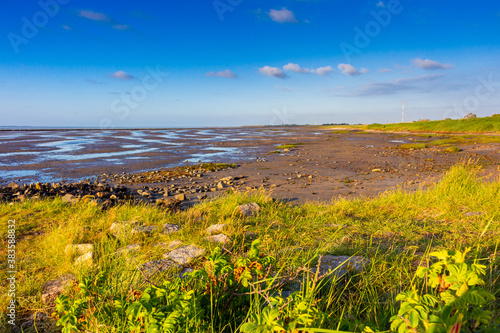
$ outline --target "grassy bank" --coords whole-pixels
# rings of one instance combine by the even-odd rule
[[[424,140],[413,140],[413,142],[400,145],[399,148],[402,149],[420,149],[432,147],[445,147],[454,148],[458,149],[458,147],[450,147],[456,145],[470,145],[492,143],[500,143],[500,136],[482,135],[461,135],[459,136],[452,136],[445,138],[438,139],[428,138]]]
[[[41,287],[50,280],[71,272],[82,283],[88,280],[99,300],[92,308],[92,317],[79,323],[91,332],[125,331],[130,318],[116,310],[116,305],[131,299],[130,292],[143,292],[140,286],[143,280],[137,266],[146,261],[161,258],[163,253],[155,244],[176,239],[206,248],[209,252],[216,247],[205,240],[204,230],[212,224],[225,223],[229,226],[225,233],[231,237],[231,254],[224,258],[213,254],[208,261],[201,259],[190,265],[193,269],[204,268],[212,274],[165,286],[175,306],[184,306],[189,316],[176,318],[183,326],[174,327],[173,332],[239,332],[243,323],[256,316],[262,318],[270,314],[264,311],[280,292],[297,290],[292,302],[286,300],[276,306],[288,320],[302,316],[309,326],[326,330],[360,331],[367,325],[374,330],[389,330],[391,316],[397,313],[399,304],[394,297],[402,291],[411,289],[417,267],[429,260],[428,253],[435,250],[472,248],[471,258],[478,258],[486,267],[485,288],[499,297],[500,291],[498,247],[500,240],[499,210],[500,182],[484,183],[477,176],[478,168],[472,165],[460,165],[451,169],[441,181],[427,190],[410,193],[401,190],[386,193],[374,199],[336,200],[328,204],[313,203],[296,206],[272,200],[263,193],[233,193],[198,205],[186,211],[169,214],[155,207],[123,205],[104,211],[93,202],[80,202],[73,206],[65,204],[60,199],[9,204],[0,204],[3,227],[0,255],[7,257],[7,220],[16,220],[17,287],[18,319],[36,311],[53,312],[41,302]],[[318,263],[319,254],[364,256],[371,261],[363,272],[352,272],[336,280],[322,283],[306,272]],[[261,273],[270,289],[255,291],[257,283],[241,288],[228,285],[233,280],[217,280],[216,270],[254,257],[245,267],[263,265],[260,261],[271,256],[269,260],[269,271]],[[165,222],[184,226],[179,233],[166,235],[159,232],[147,237],[135,234],[120,240],[109,237],[109,227],[114,221],[136,220],[146,225],[162,226]],[[64,253],[66,245],[91,242],[95,247],[94,266],[75,266],[74,258]],[[245,218],[235,212],[237,205],[256,201],[261,207],[259,214]],[[140,251],[136,255],[118,256],[114,253],[119,247],[141,243]],[[2,267],[0,294],[6,295],[6,267]],[[252,240],[260,238],[260,255],[252,257]],[[499,302],[487,305],[496,318],[500,316]],[[181,302],[177,298],[181,291],[194,291]],[[7,328],[6,318],[3,313],[0,326],[2,332]],[[281,278],[296,277],[285,284],[275,283]],[[78,292],[72,289],[66,292],[72,300]],[[2,296],[0,307],[5,310],[7,299]],[[418,285],[423,290],[433,289],[426,285]],[[225,277],[232,275],[234,270],[227,270]],[[115,309],[113,314],[108,314],[109,309]]]
[[[408,123],[380,124],[374,124],[359,126],[363,129],[386,131],[407,131],[422,132],[445,133],[500,133],[500,115],[493,115],[495,116],[488,117],[465,119],[433,121],[423,121]]]

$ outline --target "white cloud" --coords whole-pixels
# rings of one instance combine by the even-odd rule
[[[130,80],[135,79],[135,77],[129,74],[124,71],[120,70],[110,75],[112,77],[116,79],[123,80]]]
[[[333,68],[330,66],[326,66],[324,67],[320,67],[316,69],[316,74],[321,76],[325,76],[332,72],[333,72]]]
[[[385,3],[384,5],[383,1],[379,1],[376,6],[380,7],[385,8]]]
[[[292,71],[298,73],[311,73],[316,74],[321,76],[325,76],[329,74],[329,73],[333,71],[333,68],[330,66],[320,67],[315,70],[313,69],[303,68],[298,65],[299,64],[290,63],[282,67],[286,71]]]
[[[280,10],[271,9],[268,14],[271,19],[272,20],[279,23],[296,23],[298,22],[293,12],[289,10],[284,7]]]
[[[413,62],[416,66],[421,68],[425,70],[430,70],[449,69],[454,68],[454,66],[448,63],[444,64],[437,61],[435,61],[428,59],[422,60],[424,59],[417,58],[413,60]]]
[[[403,78],[387,82],[373,82],[364,87],[353,94],[355,96],[385,95],[390,95],[395,94],[401,91],[425,91],[426,88],[428,88],[428,84],[422,85],[422,83],[434,81],[443,78],[445,74],[433,74],[431,75],[426,75],[414,77],[407,78]]]
[[[276,67],[264,66],[265,67],[259,68],[259,71],[261,74],[277,78],[283,79],[288,78],[288,75],[287,75],[280,69]]]
[[[339,63],[338,68],[343,74],[351,76],[357,76],[361,74],[367,73],[369,71],[365,68],[362,68],[359,72],[356,68],[349,64],[340,64]]]
[[[65,30],[69,30],[67,31],[72,30],[70,26],[66,25],[64,25],[61,27]]]
[[[290,63],[282,67],[286,71],[291,71],[299,73],[314,73],[315,71],[310,69],[304,68],[302,68],[297,64]]]
[[[87,10],[82,10],[79,12],[79,16],[82,17],[95,21],[101,22],[105,22],[111,25],[112,28],[119,30],[126,30],[130,29],[130,26],[123,24],[118,23],[118,22],[105,14],[100,12],[96,12]]]
[[[216,72],[210,72],[206,73],[207,76],[211,77],[215,77],[232,78],[237,78],[237,75],[230,70],[229,69],[225,69],[227,70]]]
[[[388,73],[393,72],[393,70],[388,68],[381,68],[383,69],[379,69],[378,72],[383,73]]]
[[[83,17],[92,20],[97,21],[108,22],[112,20],[106,15],[102,13],[98,12],[89,11],[85,10],[81,10],[79,14],[80,17]]]

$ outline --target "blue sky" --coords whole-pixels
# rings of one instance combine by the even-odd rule
[[[500,112],[500,3],[493,1],[401,1],[303,0],[262,1],[236,0],[195,1],[139,1],[22,0],[4,3],[0,19],[2,33],[0,65],[0,126],[168,127],[298,124],[396,122],[401,120],[401,103],[405,99],[405,120],[459,118],[470,112],[485,116]]]

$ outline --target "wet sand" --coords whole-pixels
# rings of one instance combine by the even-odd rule
[[[314,127],[274,128],[243,128],[239,131],[234,129],[211,129],[206,138],[207,143],[199,139],[185,140],[185,136],[177,141],[171,139],[170,143],[182,145],[183,149],[161,149],[153,145],[147,147],[157,149],[124,156],[137,158],[118,159],[121,163],[103,163],[101,157],[84,160],[55,160],[23,165],[22,157],[18,161],[20,165],[12,168],[43,168],[60,177],[78,178],[95,176],[111,184],[117,183],[116,179],[102,175],[133,173],[180,165],[190,165],[202,162],[237,163],[237,168],[210,173],[195,179],[183,178],[161,183],[142,183],[127,185],[134,190],[151,187],[160,188],[213,184],[222,178],[230,176],[244,176],[243,181],[237,190],[242,191],[264,188],[273,197],[296,203],[315,201],[327,202],[339,197],[353,198],[361,196],[374,196],[386,191],[402,187],[408,190],[415,190],[422,186],[426,186],[441,178],[444,171],[460,160],[476,159],[483,167],[483,174],[486,180],[498,178],[498,167],[500,163],[499,144],[487,144],[463,146],[458,154],[445,154],[440,147],[413,151],[396,149],[401,143],[416,140],[436,140],[440,137],[425,139],[417,136],[382,133],[365,133],[353,132],[340,134]],[[128,151],[122,146],[137,144],[137,140],[127,139],[127,133],[113,133],[113,140],[79,150],[80,154],[110,154]],[[197,203],[199,194],[187,191],[187,204]],[[278,145],[301,143],[294,148],[276,153]],[[225,189],[204,193],[209,197],[220,195]],[[157,134],[148,132],[148,139]],[[224,131],[224,135],[218,135],[218,131]],[[23,149],[20,145],[11,149]],[[117,139],[121,146],[116,146]],[[11,180],[3,179],[4,183]],[[247,133],[242,137],[241,132]],[[5,143],[0,146],[5,148]]]

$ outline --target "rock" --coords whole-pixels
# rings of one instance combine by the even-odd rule
[[[179,278],[183,279],[187,273],[190,273],[194,271],[193,269],[188,267],[189,268],[184,268],[179,275]]]
[[[176,268],[180,267],[173,261],[168,259],[159,259],[161,260],[156,260],[147,262],[141,265],[140,268],[143,273],[150,275],[156,272],[163,272],[170,269]]]
[[[375,172],[381,172],[381,169],[376,168],[378,169],[373,169],[370,171]]]
[[[141,225],[133,228],[131,232],[133,234],[138,234],[140,233],[149,235],[150,234],[156,231],[157,231],[158,227],[156,226],[151,226]]]
[[[163,242],[157,243],[153,246],[157,247],[161,247],[171,251],[172,250],[173,250],[183,244],[181,240],[174,240],[168,243]]]
[[[56,298],[63,293],[66,288],[72,284],[75,278],[71,273],[66,275],[62,276],[57,279],[49,281],[44,285],[42,295],[41,294],[42,302],[46,305],[53,306]]]
[[[33,328],[36,323],[36,328],[34,331],[39,330],[37,331],[42,332],[49,331],[49,327],[43,327],[46,326],[51,325],[55,325],[55,320],[48,315],[48,314],[42,312],[38,312],[30,315],[28,320],[22,324],[20,326],[22,332],[27,332],[29,328]],[[15,332],[15,330],[12,331]]]
[[[333,274],[333,277],[339,277],[349,272],[361,272],[370,264],[370,260],[364,257],[360,256],[339,256],[325,255],[321,257],[318,276],[322,277],[328,275]],[[310,270],[315,273],[318,267],[315,267]]]
[[[260,211],[260,206],[256,203],[246,203],[248,204],[241,205],[237,207],[238,211],[244,216],[246,217],[251,216],[255,214]]]
[[[189,263],[193,259],[197,257],[201,256],[205,254],[206,250],[195,245],[188,245],[186,246],[180,247],[170,252],[164,254],[164,259],[172,259],[177,263],[183,265]]]
[[[253,232],[247,231],[249,232],[245,232],[245,238],[254,239],[258,238],[259,234],[257,232]]]
[[[221,182],[220,181],[217,185],[217,188],[222,189],[224,188],[224,184]]]
[[[81,255],[94,251],[94,245],[92,244],[71,244],[65,247],[65,254],[68,255]]]
[[[214,235],[206,237],[205,240],[206,240],[213,243],[218,243],[224,245],[225,245],[232,242],[231,238],[228,236],[224,234],[216,234],[218,235]]]
[[[67,193],[69,194],[66,194],[61,198],[64,203],[68,203],[73,204],[79,201],[78,200],[78,199],[73,196],[74,195]]]
[[[227,226],[227,224],[212,224],[214,225],[210,225],[206,230],[206,232],[210,235],[218,234],[222,232]]]
[[[182,228],[182,226],[173,224],[168,224],[168,223],[163,225],[163,234],[168,234],[177,232],[181,230]]]
[[[111,224],[110,229],[111,233],[117,237],[123,236],[135,226],[139,225],[139,221],[124,221],[120,222],[115,222]]]
[[[93,259],[93,252],[88,252],[78,257],[75,261],[75,265],[91,264]]]
[[[178,194],[174,196],[175,199],[181,201],[185,201],[186,199],[186,198],[185,194]]]
[[[12,182],[10,183],[6,186],[12,189],[12,190],[19,189],[20,187],[19,185],[14,182]]]
[[[465,216],[479,216],[485,213],[481,212],[468,212],[463,215]]]
[[[156,200],[156,205],[169,210],[174,210],[180,205],[181,201],[173,198],[161,198]]]
[[[131,252],[136,252],[140,250],[141,245],[138,243],[130,245],[117,249],[115,253],[118,255],[125,255]]]

